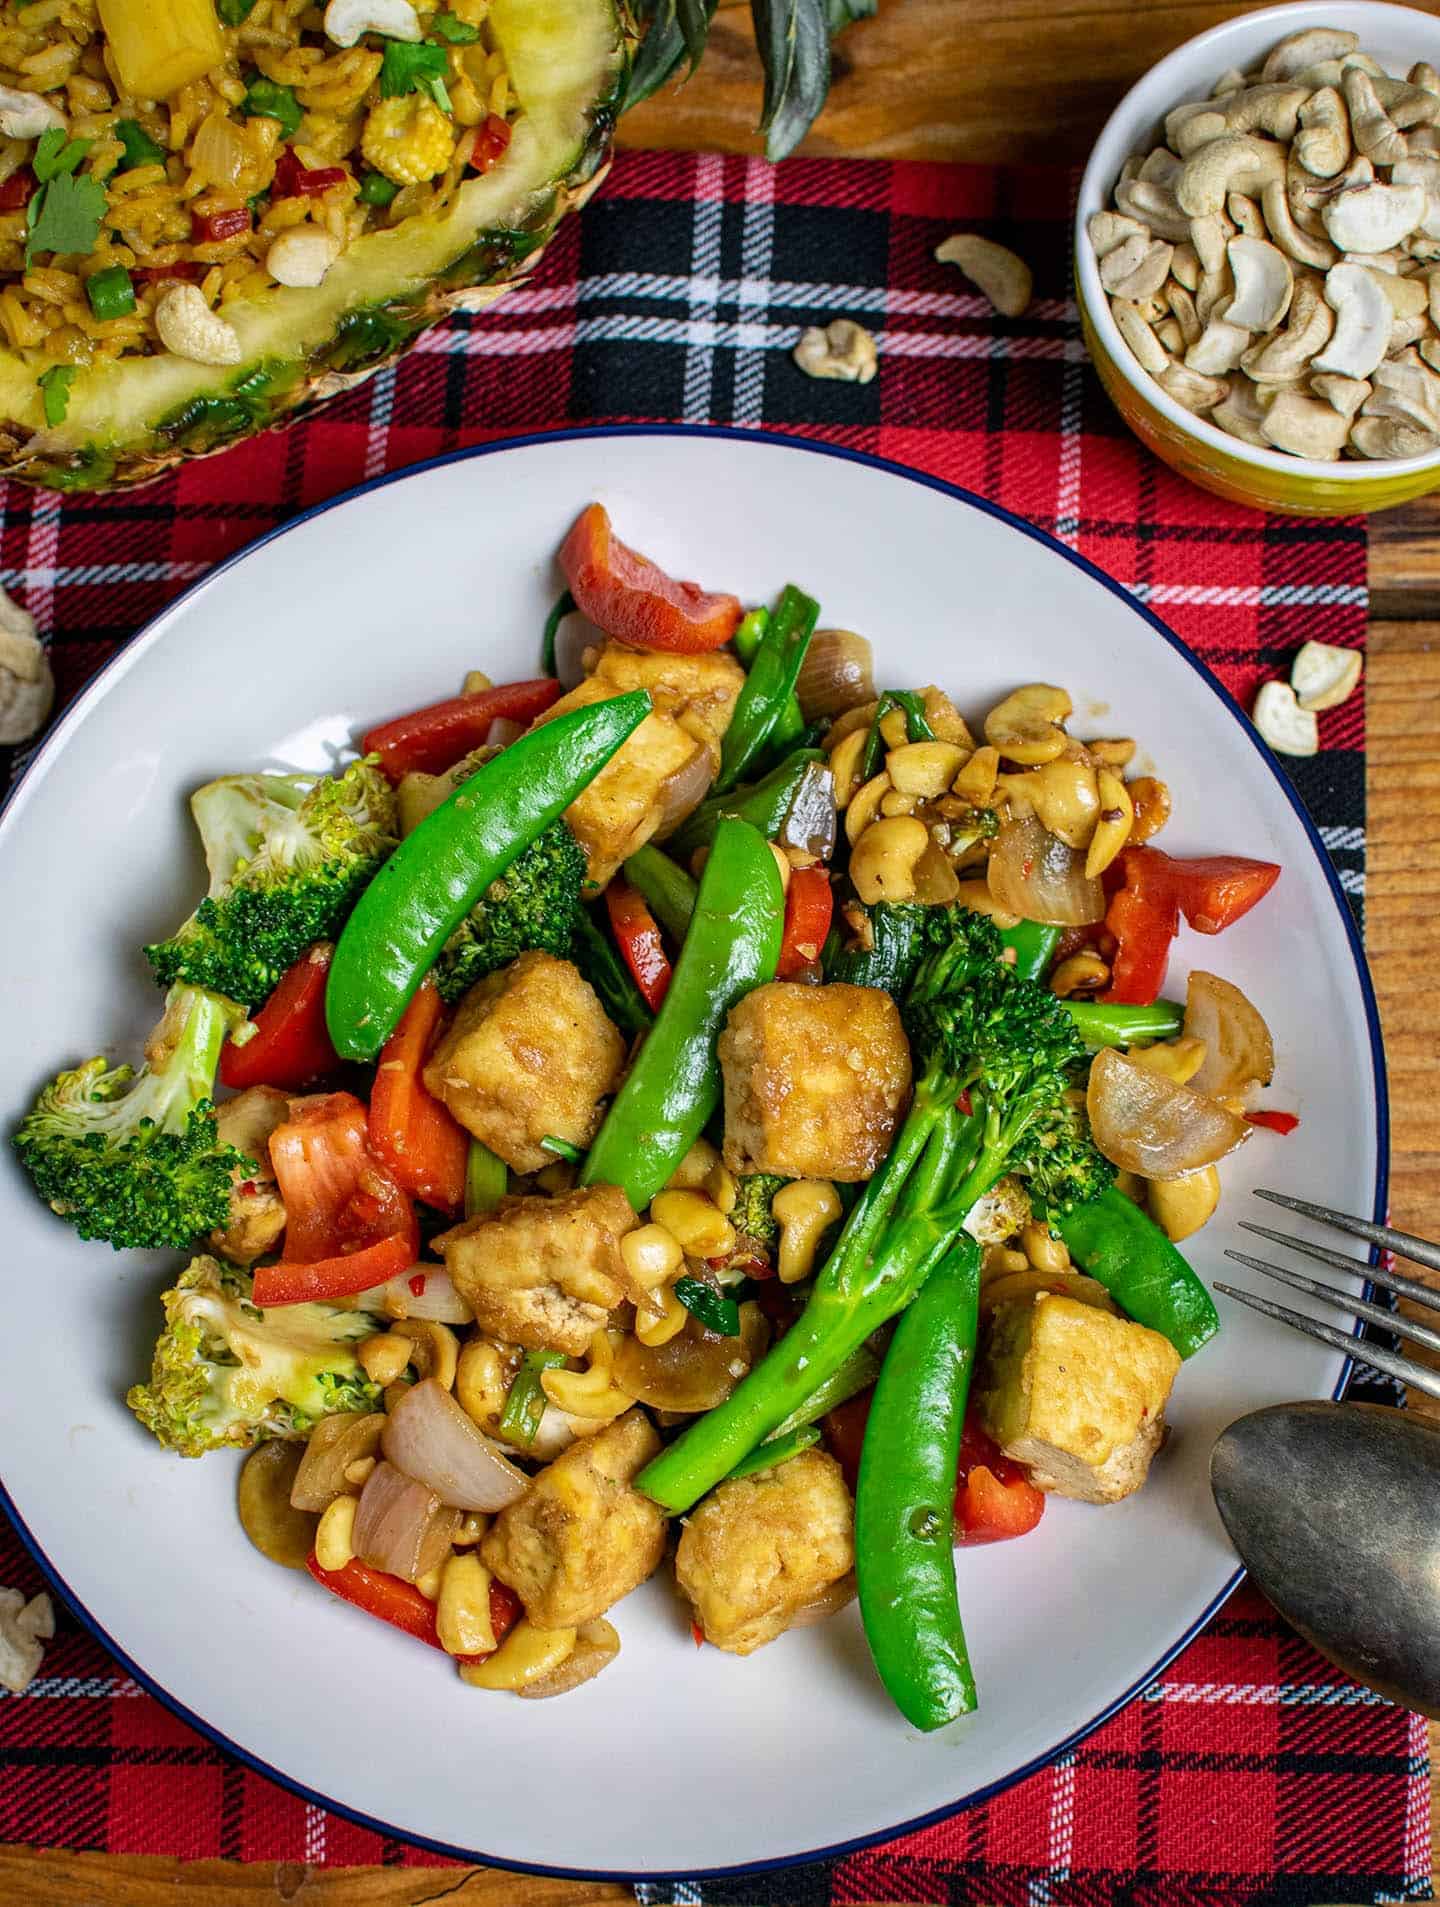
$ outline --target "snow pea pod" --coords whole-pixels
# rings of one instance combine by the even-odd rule
[[[696,881],[660,848],[648,842],[625,861],[624,875],[638,891],[659,923],[675,941],[684,941],[694,909],[697,889]]]
[[[1067,1246],[1076,1265],[1104,1286],[1128,1316],[1167,1337],[1184,1359],[1192,1355],[1219,1330],[1219,1318],[1207,1288],[1176,1247],[1143,1211],[1113,1186],[1099,1196],[1064,1213],[1050,1213],[1049,1222]]]
[[[755,763],[784,717],[782,734],[794,732],[789,712],[800,670],[818,619],[819,603],[793,585],[787,585],[761,636],[723,740],[720,768],[714,786],[721,795],[735,788],[741,775]],[[794,715],[799,717],[799,706],[794,702]]]
[[[1000,936],[1002,946],[1015,952],[1014,968],[1017,974],[1026,979],[1039,982],[1043,979],[1061,937],[1060,927],[1022,919],[1015,927],[1002,930]]]
[[[760,781],[737,788],[728,795],[711,795],[667,843],[667,851],[685,860],[699,848],[711,845],[719,820],[728,816],[746,821],[773,840],[784,824],[813,764],[827,764],[827,757],[820,749],[797,749]]]
[[[590,1150],[581,1173],[581,1184],[608,1183],[621,1187],[638,1212],[665,1186],[720,1102],[721,1080],[716,1043],[731,1007],[749,990],[774,978],[782,939],[784,898],[776,861],[763,835],[743,821],[721,820],[700,882],[691,923],[660,1011]]]
[[[403,840],[361,896],[336,945],[326,992],[326,1023],[337,1053],[354,1060],[371,1060],[389,1036],[449,936],[488,886],[561,814],[613,756],[652,708],[649,693],[641,690],[568,712],[526,733],[483,766]]]
[[[976,1690],[958,1606],[953,1548],[953,1508],[960,1441],[978,1331],[979,1249],[974,1239],[962,1233],[900,1318],[876,1384],[862,1452],[856,1495],[856,1569],[861,1615],[879,1677],[907,1720],[920,1730],[933,1730],[976,1708]]]

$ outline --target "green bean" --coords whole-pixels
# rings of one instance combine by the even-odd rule
[[[1124,1046],[1132,1043],[1171,1040],[1182,1032],[1185,1010],[1183,1004],[1161,1000],[1145,1006],[1084,1000],[1066,1000],[1064,1004],[1086,1044],[1091,1047]]]

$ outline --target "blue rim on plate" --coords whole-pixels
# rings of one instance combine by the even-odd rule
[[[1355,921],[1314,822],[1289,779],[1230,697],[1197,658],[1155,612],[1086,558],[1010,510],[950,482],[868,453],[781,433],[717,426],[635,425],[534,433],[452,451],[377,477],[301,512],[218,564],[173,600],[87,684],[0,806],[1,822],[16,794],[55,752],[100,693],[109,673],[148,648],[172,613],[206,591],[214,579],[264,546],[310,520],[385,487],[451,464],[552,443],[643,437],[699,438],[770,445],[843,460],[931,489],[1006,525],[1061,557],[1121,601],[1184,659],[1207,690],[1220,701],[1260,758],[1305,830],[1341,919],[1365,1010],[1376,1098],[1375,1221],[1385,1222],[1388,1202],[1389,1148],[1388,1084],[1377,1003]],[[141,1686],[189,1726],[248,1768],[304,1799],[380,1836],[416,1845],[465,1865],[491,1865],[526,1874],[569,1880],[611,1880],[627,1883],[733,1878],[832,1860],[934,1825],[999,1795],[1069,1752],[1144,1691],[1194,1639],[1245,1578],[1239,1567],[1210,1603],[1153,1665],[1091,1720],[1015,1770],[937,1809],[848,1840],[773,1859],[702,1869],[609,1871],[517,1862],[421,1836],[344,1805],[278,1770],[213,1727],[136,1663],[70,1591],[27,1526],[0,1479],[0,1501],[26,1549],[77,1619]],[[1338,1402],[1349,1380],[1353,1362],[1347,1357],[1333,1395]]]

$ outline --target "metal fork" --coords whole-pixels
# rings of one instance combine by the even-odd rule
[[[1217,1280],[1215,1288],[1252,1309],[1281,1322],[1439,1400],[1440,1372],[1398,1353],[1357,1338],[1348,1331]],[[1406,1340],[1440,1354],[1440,1329],[1397,1315],[1379,1305],[1355,1297],[1327,1283],[1235,1250],[1227,1250],[1225,1256],[1289,1287],[1323,1299]],[[1440,1246],[1407,1233],[1272,1190],[1256,1188],[1255,1196],[1342,1231],[1440,1274]],[[1414,1301],[1440,1314],[1440,1290],[1317,1244],[1243,1220],[1241,1229]]]

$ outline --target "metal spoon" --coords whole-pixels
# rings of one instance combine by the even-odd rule
[[[1216,1440],[1211,1460],[1211,1481],[1217,1507],[1236,1549],[1258,1586],[1299,1633],[1347,1675],[1405,1707],[1440,1720],[1440,1427],[1409,1413],[1377,1405],[1304,1402],[1267,1407],[1235,1421]]]

